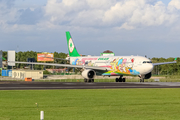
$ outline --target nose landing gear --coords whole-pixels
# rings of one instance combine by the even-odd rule
[[[139,76],[140,78],[140,82],[144,82],[144,80],[145,76]]]

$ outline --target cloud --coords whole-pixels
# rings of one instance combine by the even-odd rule
[[[127,24],[129,23],[125,23],[120,27],[115,27],[118,29],[123,29],[130,30],[134,29],[134,27],[129,25]]]
[[[168,5],[169,9],[174,9],[175,8],[179,10],[180,10],[180,1],[178,0],[171,0],[169,4]]]
[[[29,8],[25,9],[26,10],[23,9],[19,10],[20,14],[19,12],[20,15],[17,21],[15,22],[18,24],[22,24],[31,25],[39,23],[39,22],[43,17],[44,15],[42,9],[38,8],[32,10]]]
[[[13,8],[13,6],[14,0],[0,0],[0,19],[1,17],[0,22],[1,29],[5,29],[8,23],[13,22],[17,20],[17,18],[15,17],[19,15],[16,8]]]
[[[75,22],[76,17],[79,17],[80,15],[80,19],[83,19],[81,15],[89,9],[85,0],[64,0],[60,1],[54,0],[48,0],[47,4],[44,9],[45,9],[45,15],[48,19],[47,20],[52,23],[54,24],[63,25],[65,23],[69,23],[67,24],[72,25],[71,22],[74,23],[72,22],[77,23]]]
[[[130,28],[135,28],[141,26],[153,26],[166,25],[174,23],[178,19],[179,15],[175,13],[171,12],[169,12],[167,8],[163,3],[164,2],[160,1],[157,2],[153,5],[146,3],[146,1],[144,0],[135,0],[137,1],[131,0],[125,0],[127,1],[115,3],[117,4],[113,6],[112,5],[111,9],[107,10],[104,17],[103,22],[108,24],[113,25],[121,26],[121,28],[125,28],[129,29],[129,27],[125,27],[127,26],[131,26]]]
[[[26,30],[25,31],[35,30],[40,30],[40,31],[49,29],[54,30],[62,30],[62,28],[69,28],[75,30],[90,30],[91,32],[96,31],[100,31],[104,29],[120,30],[121,29],[130,30],[148,27],[159,26],[167,26],[170,28],[177,25],[176,24],[180,22],[179,17],[180,8],[179,7],[180,2],[177,0],[171,0],[167,7],[162,1],[152,0],[110,0],[112,1],[106,0],[99,0],[101,1],[93,0],[47,0],[47,4],[41,7],[35,8],[27,7],[29,8],[17,8],[13,7],[14,0],[0,0],[1,4],[0,5],[1,10],[0,13],[1,20],[0,21],[1,30],[9,32]]]
[[[10,8],[14,5],[14,1],[16,0],[0,0],[0,3],[4,5],[4,7]]]
[[[120,29],[125,29],[129,30],[134,29],[139,27],[167,25],[171,25],[177,21],[179,17],[178,13],[172,10],[170,12],[169,7],[170,5],[171,7],[172,8],[177,8],[177,5],[175,5],[179,2],[176,0],[172,0],[167,7],[162,1],[148,0],[120,0],[122,1],[116,0],[111,0],[113,1],[105,0],[98,1],[96,0],[64,0],[60,1],[56,0],[48,0],[47,5],[44,7],[45,11],[45,16],[47,17],[47,21],[51,22],[52,24],[61,25],[77,26],[84,27],[102,28],[103,27],[117,27]]]
[[[52,29],[57,28],[63,26],[70,26],[75,28],[79,27],[83,28],[87,28],[87,27],[95,29],[110,28],[114,28],[130,30],[138,28],[154,26],[171,26],[179,20],[180,2],[179,0],[171,0],[167,7],[162,1],[150,0],[135,0],[137,1],[131,0],[100,0],[101,1],[93,0],[47,0],[47,5],[37,8],[26,8],[20,9],[13,7],[14,0],[0,0],[1,4],[0,5],[1,10],[0,15],[1,18],[0,23],[6,26],[11,24],[13,26],[20,26],[23,24],[28,26],[33,25],[41,28],[36,29],[45,29],[49,28]]]
[[[24,9],[20,8],[17,8],[14,6],[15,0],[0,0],[0,31],[3,33],[18,32],[27,31],[27,32],[31,31],[35,29],[38,29],[36,25],[42,20],[44,15],[43,10],[42,8],[28,8]]]
[[[117,0],[98,0],[100,1],[94,0],[86,0],[87,4],[90,8],[91,9],[97,9],[101,8],[101,10],[105,9],[104,10],[108,9],[117,2],[115,1]]]

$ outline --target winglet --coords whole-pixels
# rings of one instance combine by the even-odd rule
[[[175,58],[174,61],[177,61],[177,58]]]

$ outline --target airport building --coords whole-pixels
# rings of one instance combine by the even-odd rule
[[[25,79],[26,78],[39,79],[43,79],[43,70],[12,70],[12,78]]]

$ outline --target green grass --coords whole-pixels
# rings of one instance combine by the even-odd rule
[[[42,109],[45,113],[45,120],[158,120],[176,120],[180,118],[180,89],[100,89],[98,90],[94,89],[92,90],[38,90],[4,91],[0,91],[0,120],[40,120],[39,114]],[[38,103],[38,109],[37,107],[35,103]]]

